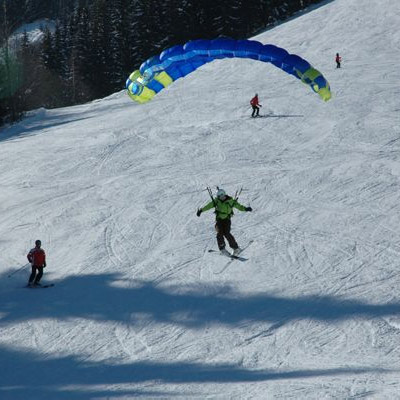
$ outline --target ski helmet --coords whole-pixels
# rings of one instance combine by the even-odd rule
[[[41,241],[40,240],[36,240],[35,243],[36,246],[40,247],[41,245]]]
[[[217,193],[217,197],[220,199],[224,198],[226,196],[226,192],[222,189],[218,189]]]

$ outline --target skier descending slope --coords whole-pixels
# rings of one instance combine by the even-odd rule
[[[219,250],[224,255],[231,256],[231,254],[226,250],[224,237],[226,238],[230,246],[233,250],[233,256],[237,256],[241,251],[234,237],[231,233],[231,218],[233,215],[233,208],[243,211],[251,212],[253,208],[243,206],[238,202],[236,197],[234,198],[228,196],[224,190],[218,188],[217,197],[213,198],[211,191],[208,187],[209,193],[211,197],[211,202],[210,202],[202,208],[197,210],[197,215],[199,218],[202,212],[215,208],[216,220],[215,228],[217,232],[216,236]]]
[[[34,248],[30,250],[27,256],[28,260],[31,264],[32,268],[32,271],[29,279],[28,286],[40,285],[40,280],[43,274],[43,270],[46,266],[46,256],[45,252],[41,247],[41,241],[36,239]]]
[[[263,105],[259,104],[258,94],[254,94],[256,95],[250,100],[250,104],[252,108],[252,113],[251,117],[255,117],[259,116],[259,110],[261,106]]]
[[[335,57],[336,64],[336,68],[341,68],[341,64],[342,58],[339,54],[340,53],[336,53],[336,59]]]

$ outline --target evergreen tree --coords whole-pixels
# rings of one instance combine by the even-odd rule
[[[121,31],[121,56],[122,68],[124,76],[124,81],[138,63],[137,58],[139,45],[137,41],[137,32],[140,28],[140,21],[134,18],[135,2],[128,0],[122,0]]]
[[[88,69],[90,72],[89,80],[92,88],[92,92],[95,97],[100,97],[110,93],[105,90],[105,86],[106,86],[108,47],[106,38],[109,27],[107,27],[107,9],[105,0],[95,0],[92,8],[91,9],[91,24],[89,38],[90,44],[86,59],[89,64]]]
[[[108,34],[108,47],[110,56],[107,61],[107,76],[111,91],[112,90],[122,90],[124,83],[124,79],[123,75],[124,71],[123,66],[123,29],[124,29],[122,16],[123,12],[123,0],[114,0],[113,6],[109,11],[109,18],[110,30]]]
[[[224,0],[223,6],[221,10],[222,14],[221,25],[222,34],[231,38],[244,38],[246,33],[245,26],[242,22],[242,14],[244,6],[243,0]]]
[[[187,23],[188,18],[187,11],[185,8],[185,2],[181,0],[170,0],[167,2],[163,3],[162,8],[163,21],[164,31],[164,35],[161,39],[162,47],[167,47],[178,44],[183,44],[187,39],[189,31],[189,27]]]
[[[87,56],[89,48],[89,44],[88,40],[90,32],[89,21],[89,16],[87,8],[83,7],[84,8],[78,8],[76,15],[76,24],[73,42],[74,44],[72,54],[74,58],[75,76],[75,102],[80,102],[88,100],[90,97],[87,87],[91,71],[87,61]]]
[[[55,55],[53,49],[53,43],[52,36],[51,32],[48,27],[44,27],[44,32],[42,43],[42,50],[41,59],[45,67],[51,70],[55,69],[55,63],[54,65]]]
[[[166,0],[162,3],[150,0],[0,0],[0,44],[3,54],[0,61],[0,117],[7,113],[17,119],[20,107],[33,108],[43,106],[47,107],[64,106],[104,96],[122,88],[129,73],[138,68],[143,61],[160,53],[163,49],[195,39],[212,39],[217,37],[246,38],[258,33],[265,28],[320,0],[218,0]],[[55,31],[45,28],[42,44],[30,44],[26,33],[23,38],[18,54],[10,53],[6,44],[9,36],[20,24],[33,21],[44,17],[56,20]]]
[[[11,119],[12,122],[21,116],[21,110],[17,100],[16,93],[21,86],[22,81],[20,64],[15,55],[9,50],[9,44],[10,26],[8,16],[8,10],[6,2],[5,0],[3,3],[3,25],[2,29],[3,35],[3,41],[0,47],[0,118],[3,120]]]

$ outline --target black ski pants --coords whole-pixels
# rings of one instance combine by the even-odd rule
[[[254,105],[252,105],[252,109],[253,109],[252,113],[252,117],[258,116],[259,114],[259,107]]]
[[[225,242],[224,238],[226,238],[228,242],[230,247],[233,249],[237,249],[238,245],[235,239],[231,233],[230,234],[231,226],[231,222],[230,217],[226,219],[220,220],[216,220],[216,224],[215,227],[217,232],[216,239],[217,237],[218,248],[221,250],[225,248]]]
[[[29,279],[29,283],[35,282],[33,283],[39,283],[39,282],[43,275],[43,266],[38,266],[32,265],[32,271]]]

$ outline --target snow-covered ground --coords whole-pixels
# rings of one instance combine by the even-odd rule
[[[306,58],[329,79],[335,97],[326,104],[306,86],[271,65],[249,60],[228,59],[211,63],[160,93],[154,100],[144,106],[133,103],[123,91],[86,105],[54,110],[38,110],[18,124],[0,131],[0,398],[4,400],[32,399],[51,400],[159,398],[234,399],[400,399],[400,72],[400,2],[391,0],[336,0],[255,37],[264,43],[274,43]],[[224,187],[231,195],[242,186],[241,203],[253,206],[253,213],[235,213],[232,230],[241,246],[255,239],[243,255],[250,259],[245,262],[234,261],[224,270],[225,259],[206,250],[216,247],[212,211],[196,217],[196,209],[208,202],[207,185]],[[56,282],[54,289],[24,289],[29,273],[25,257],[37,237],[41,239],[49,258],[43,282]],[[248,101],[258,91],[266,118],[251,119]],[[335,69],[334,57],[337,51],[343,56],[343,69]]]
[[[42,40],[44,36],[43,28],[48,28],[52,33],[55,29],[55,23],[53,20],[45,19],[41,19],[34,22],[28,24],[24,24],[13,32],[8,43],[9,47],[13,50],[19,46],[22,41],[24,33],[26,32],[28,39],[30,43],[36,43]]]

